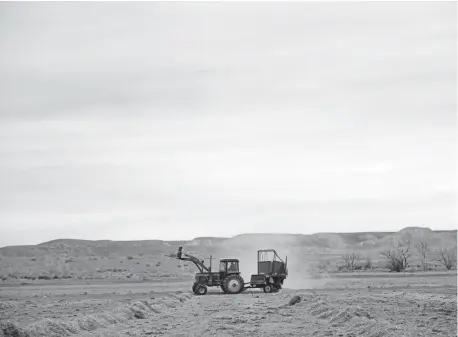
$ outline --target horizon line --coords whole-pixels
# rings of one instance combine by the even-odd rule
[[[54,242],[57,241],[69,240],[72,241],[81,241],[98,242],[102,241],[119,242],[134,242],[149,241],[172,242],[190,242],[199,239],[229,239],[244,235],[299,235],[306,236],[320,234],[347,234],[380,233],[397,233],[410,228],[410,229],[419,228],[424,229],[428,229],[433,232],[449,232],[458,231],[458,229],[431,229],[430,227],[414,226],[408,226],[396,231],[378,231],[336,232],[318,232],[306,234],[304,233],[276,233],[268,232],[262,233],[258,232],[256,233],[242,233],[227,237],[209,236],[201,236],[195,237],[191,239],[175,239],[171,240],[161,239],[148,239],[126,240],[99,239],[95,240],[88,239],[72,238],[59,238],[50,240],[35,244],[19,245],[9,245],[0,247],[0,249],[11,247],[36,246]]]

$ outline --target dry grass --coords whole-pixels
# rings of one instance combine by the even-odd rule
[[[146,301],[136,301],[126,306],[120,306],[109,312],[104,312],[92,315],[83,315],[72,320],[66,321],[55,319],[44,319],[35,323],[30,324],[24,327],[16,322],[10,321],[6,321],[0,322],[0,337],[55,337],[79,335],[89,332],[94,332],[100,328],[109,327],[118,324],[126,324],[131,320],[144,319],[151,315],[159,315],[163,312],[165,307],[175,307],[189,299],[192,295],[183,293],[181,294],[174,294],[154,300],[150,303]]]
[[[424,296],[419,297],[401,293],[395,296],[391,296],[387,294],[379,295],[384,297],[383,301],[366,294],[363,303],[369,300],[371,304],[369,309],[359,305],[352,305],[353,301],[348,301],[348,304],[337,302],[330,297],[313,294],[301,294],[302,301],[293,307],[300,310],[296,312],[289,310],[288,315],[296,315],[300,314],[301,317],[307,317],[312,321],[316,319],[321,327],[326,327],[332,330],[336,333],[344,336],[348,335],[370,337],[395,336],[414,336],[421,335],[422,327],[417,325],[413,321],[413,317],[401,324],[394,322],[390,322],[390,317],[397,314],[393,312],[385,313],[379,309],[384,306],[391,305],[396,306],[396,301],[399,301],[405,308],[407,303],[413,303],[411,310],[412,315],[418,315],[418,309],[416,303],[420,303],[419,298],[425,303],[434,304],[436,309],[431,312],[425,312],[424,315],[430,315],[434,321],[437,317],[433,312],[448,312],[451,319],[448,323],[452,323],[456,317],[456,303],[452,303],[456,297],[454,299],[442,298],[439,301],[437,296],[430,295],[431,299]],[[443,336],[447,336],[456,335],[456,324],[452,325],[453,331],[450,330],[450,325],[445,324],[444,321],[435,328],[438,332],[444,332]],[[283,305],[284,310],[288,310]],[[314,332],[318,335],[318,330]],[[375,302],[379,305],[374,306]]]

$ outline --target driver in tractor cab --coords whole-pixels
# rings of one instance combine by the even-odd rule
[[[235,263],[233,262],[231,262],[230,267],[229,265],[228,271],[237,271],[237,268]]]

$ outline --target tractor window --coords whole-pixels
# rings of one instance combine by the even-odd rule
[[[228,266],[228,272],[238,272],[239,268],[238,267],[238,262],[232,261],[234,262],[230,262]]]
[[[219,268],[220,272],[226,272],[226,262],[220,262],[220,266]]]

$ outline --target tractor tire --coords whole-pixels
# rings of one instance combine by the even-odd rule
[[[224,283],[223,285],[222,283],[220,287],[223,292],[226,293],[226,291],[224,287]]]
[[[193,293],[196,293],[195,289],[197,288],[195,287],[199,284],[196,283],[193,283],[192,289]]]
[[[197,295],[202,296],[200,295],[205,295],[207,292],[207,286],[199,284],[197,285],[196,285],[194,293]]]
[[[268,284],[264,286],[263,291],[266,293],[270,293],[274,291],[274,289],[272,285]]]
[[[226,289],[225,293],[234,294],[236,294],[242,292],[244,288],[244,282],[243,278],[239,275],[235,274],[231,275],[230,275],[224,279],[223,284],[224,288]]]

